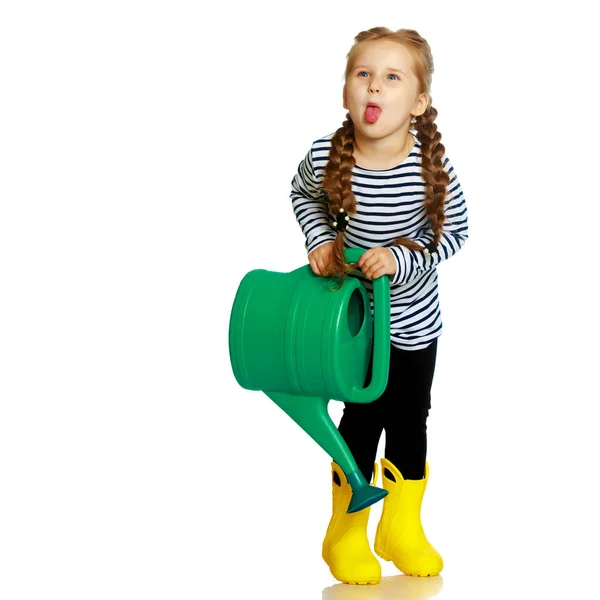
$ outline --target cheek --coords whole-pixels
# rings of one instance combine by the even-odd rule
[[[357,86],[353,86],[352,88],[348,90],[347,95],[347,100],[350,104],[355,103],[359,101],[360,93],[361,90]]]

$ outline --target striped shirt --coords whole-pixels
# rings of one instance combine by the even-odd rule
[[[437,265],[457,252],[467,239],[467,209],[458,178],[447,156],[443,156],[442,163],[450,178],[445,203],[446,219],[437,252],[431,255],[392,244],[395,238],[401,236],[409,238],[425,246],[434,239],[424,206],[425,183],[421,175],[421,143],[416,138],[413,149],[403,162],[394,168],[377,170],[354,166],[351,184],[356,200],[356,215],[350,215],[349,227],[344,233],[344,247],[369,249],[377,246],[390,247],[396,261],[396,272],[390,279],[391,322],[390,327],[391,344],[399,348],[409,350],[423,349],[442,334],[442,325],[438,294]],[[333,226],[326,195],[322,183],[331,145],[332,133],[314,142],[291,182],[292,190],[290,195],[295,216],[306,238],[305,246],[308,254],[325,243],[335,240],[337,233]],[[360,279],[367,290],[373,315],[373,292],[372,281],[364,277],[358,268],[347,275]]]

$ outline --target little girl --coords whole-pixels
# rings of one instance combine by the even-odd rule
[[[409,576],[433,576],[442,570],[444,561],[425,536],[420,519],[420,508],[428,476],[426,424],[436,357],[437,339],[442,333],[436,266],[456,253],[467,239],[467,209],[459,181],[442,145],[430,92],[434,61],[428,43],[415,30],[378,27],[359,33],[347,57],[342,106],[348,111],[342,128],[314,142],[292,181],[291,201],[296,218],[304,234],[310,267],[316,275],[330,277],[358,276],[367,289],[373,311],[372,280],[387,274],[390,278],[391,342],[388,385],[382,396],[368,404],[346,403],[338,428],[366,479],[377,481],[376,453],[381,435],[385,428],[385,457],[381,461],[384,488],[388,490],[375,538],[375,553]],[[334,577],[344,583],[373,584],[381,580],[381,566],[371,551],[366,531],[370,508],[347,515],[351,491],[342,469],[332,462],[333,512],[321,551]],[[366,249],[355,267],[344,263],[344,249],[354,247]],[[372,371],[372,356],[365,384],[369,383]]]

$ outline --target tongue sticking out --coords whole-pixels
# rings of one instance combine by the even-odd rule
[[[374,106],[368,106],[365,111],[365,120],[369,123],[375,123],[379,117],[381,112],[381,108]]]

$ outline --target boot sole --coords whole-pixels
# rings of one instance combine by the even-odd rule
[[[375,585],[379,583],[381,579],[361,580],[353,580],[342,578],[338,576],[332,571],[331,572],[334,578],[342,583],[352,585]]]
[[[381,558],[386,561],[391,562],[396,566],[396,568],[406,575],[416,577],[431,577],[439,575],[440,571],[423,574],[419,573],[411,572],[402,568],[397,564],[386,554],[375,549],[375,553]]]

